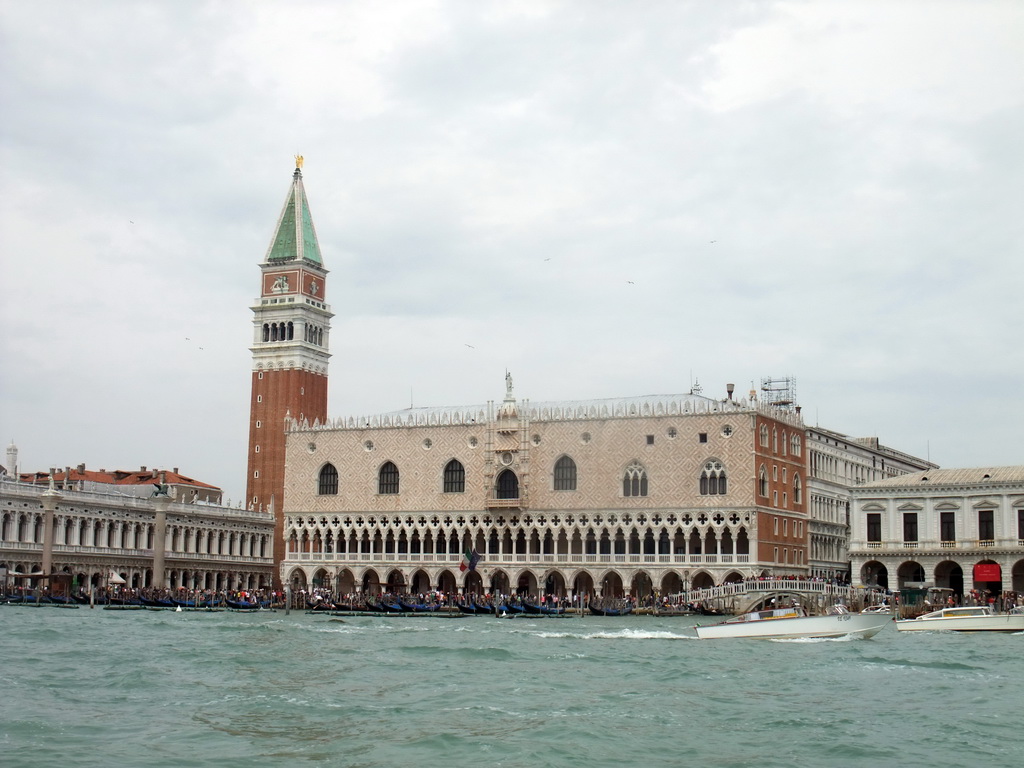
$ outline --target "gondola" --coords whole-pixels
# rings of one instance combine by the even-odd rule
[[[535,615],[558,615],[563,614],[567,611],[564,607],[554,608],[534,604],[524,603],[523,606],[525,613]]]
[[[598,607],[589,603],[588,608],[592,615],[601,616],[622,616],[629,615],[633,610],[632,606],[619,609],[620,608],[604,608]]]
[[[263,607],[260,603],[247,601],[225,599],[225,603],[227,607],[233,610],[239,610],[252,611],[259,610]]]
[[[436,611],[439,607],[436,605],[429,605],[421,603],[409,603],[399,599],[399,605],[404,612],[415,612],[419,613]]]
[[[170,608],[178,607],[172,599],[154,599],[141,596],[140,599],[142,605],[147,607]]]

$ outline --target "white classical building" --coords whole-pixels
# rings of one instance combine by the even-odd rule
[[[40,574],[47,564],[44,549],[48,524],[52,538],[49,573],[68,573],[80,587],[105,585],[112,572],[130,587],[165,586],[210,589],[257,588],[271,583],[273,564],[272,552],[273,514],[193,501],[186,503],[167,497],[146,497],[21,482],[8,476],[0,478],[0,570],[4,570],[10,587],[11,574]],[[162,537],[165,546],[154,551]],[[162,571],[154,577],[154,564]]]
[[[1024,465],[992,468],[932,469],[864,484],[853,491],[850,552],[853,578],[866,586],[876,585],[893,589],[919,584],[951,589],[960,594],[972,589],[986,590],[995,595],[1003,591],[1024,592]]]
[[[805,430],[809,464],[807,488],[809,500],[809,552],[811,576],[829,578],[847,574],[849,567],[850,511],[852,490],[865,484],[918,471],[936,469],[937,465],[925,460],[880,444],[878,437],[856,438],[816,426]]]

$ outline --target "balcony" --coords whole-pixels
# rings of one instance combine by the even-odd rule
[[[500,499],[490,498],[485,501],[485,505],[487,509],[521,509],[525,508],[524,501],[518,498],[514,499]]]

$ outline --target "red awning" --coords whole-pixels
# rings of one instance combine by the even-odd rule
[[[992,563],[979,563],[974,566],[974,580],[977,582],[1001,582],[1001,570],[1000,565]]]

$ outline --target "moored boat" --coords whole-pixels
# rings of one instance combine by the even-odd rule
[[[991,606],[965,606],[943,608],[911,619],[899,620],[895,622],[898,631],[911,631],[1000,632],[1024,632],[1024,611],[1018,608],[1008,613],[996,613]]]
[[[874,614],[850,613],[843,605],[836,605],[825,615],[809,615],[802,607],[775,608],[747,613],[717,624],[695,627],[699,639],[744,638],[778,639],[801,638],[833,638],[851,636],[867,639],[881,631],[892,620],[889,614]]]
[[[592,603],[588,605],[589,610],[592,615],[603,616],[625,616],[630,614],[633,610],[632,606],[628,605],[618,608],[597,606]]]
[[[560,615],[565,613],[566,609],[562,607],[555,608],[544,605],[533,604],[529,603],[523,603],[524,612],[528,614],[537,615]]]

